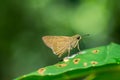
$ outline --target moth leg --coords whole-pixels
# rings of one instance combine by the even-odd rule
[[[70,48],[68,48],[68,58],[70,55]]]
[[[75,45],[75,48],[77,45],[77,48],[80,52],[79,42],[77,41]]]
[[[79,43],[78,45],[77,43],[77,47],[80,52],[80,50]]]

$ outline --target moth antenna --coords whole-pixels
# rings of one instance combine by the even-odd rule
[[[86,35],[82,35],[82,37],[86,37],[91,35],[89,34],[84,34]]]

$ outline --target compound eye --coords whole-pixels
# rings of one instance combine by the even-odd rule
[[[79,40],[80,38],[80,36],[76,38]]]

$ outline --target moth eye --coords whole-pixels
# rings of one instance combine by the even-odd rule
[[[80,36],[76,38],[79,40],[80,38]]]

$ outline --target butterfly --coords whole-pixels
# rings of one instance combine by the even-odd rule
[[[52,49],[53,53],[59,57],[61,57],[64,53],[68,52],[68,57],[69,55],[71,50],[74,48],[78,47],[78,50],[80,50],[79,46],[79,42],[81,38],[82,37],[78,34],[70,37],[68,36],[43,36],[42,39],[45,44],[50,48]]]

